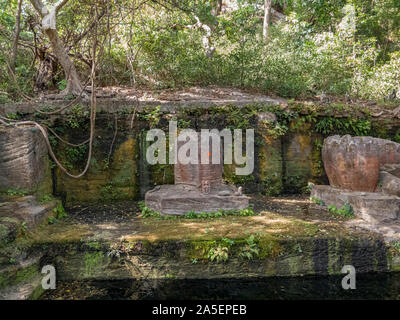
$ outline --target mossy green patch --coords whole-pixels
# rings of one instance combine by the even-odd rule
[[[100,271],[102,267],[104,262],[103,260],[106,259],[103,252],[101,251],[95,251],[93,252],[85,252],[84,259],[84,276],[86,277],[90,277],[94,275],[99,271]]]
[[[275,258],[282,254],[284,251],[284,249],[280,242],[275,239],[271,237],[263,236],[265,237],[262,237],[257,240],[257,244],[260,249],[258,256],[259,259],[265,259],[266,257],[270,257]]]
[[[17,285],[17,284],[29,281],[35,277],[39,274],[39,267],[38,263],[36,263],[22,269],[20,266],[10,267],[1,273],[0,274],[0,288]]]

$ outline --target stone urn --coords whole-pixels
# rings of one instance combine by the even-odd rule
[[[374,137],[353,137],[346,135],[344,136],[332,136],[325,139],[322,151],[322,158],[327,175],[331,186],[354,191],[374,192],[377,187],[379,179],[380,163],[382,157],[380,152],[381,147]]]

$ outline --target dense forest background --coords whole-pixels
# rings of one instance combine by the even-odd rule
[[[200,85],[224,85],[250,89],[289,98],[304,99],[323,94],[380,101],[400,98],[400,0],[176,0],[64,0],[57,14],[57,34],[76,70],[82,85],[86,84],[94,67],[96,71],[95,86],[127,86],[139,88],[162,89]],[[61,91],[67,88],[66,71],[49,35],[42,27],[42,18],[35,7],[36,0],[0,0],[0,103],[21,99],[25,96],[34,96],[44,91]],[[57,1],[47,1],[43,4],[51,8]]]

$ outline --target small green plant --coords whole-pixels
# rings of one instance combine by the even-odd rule
[[[40,204],[47,203],[53,200],[54,199],[52,195],[50,194],[46,194],[42,196],[39,201]]]
[[[222,244],[229,248],[230,247],[235,244],[235,241],[231,239],[227,238],[222,238],[221,241]]]
[[[196,258],[192,258],[191,261],[192,264],[197,264],[198,263],[198,259]]]
[[[115,257],[115,258],[119,259],[123,251],[120,244],[114,243],[110,245],[110,249],[107,253],[107,256],[111,257],[111,258]]]
[[[318,205],[323,206],[325,205],[325,202],[321,199],[311,196],[310,199],[310,200]]]
[[[191,123],[191,120],[187,120],[187,121],[181,118],[181,120],[180,118],[177,122],[178,129],[179,128],[185,129],[183,128],[189,128]]]
[[[64,206],[63,208],[62,204],[59,204],[55,209],[54,207],[53,211],[56,215],[56,219],[61,219],[67,217],[67,213],[65,211]]]
[[[12,196],[24,196],[28,194],[29,193],[26,189],[22,189],[18,187],[16,188],[11,188],[7,190],[7,195]]]
[[[150,109],[146,107],[144,109],[144,113],[141,114],[140,118],[148,121],[149,123],[150,128],[154,128],[159,122],[161,118],[162,114],[161,109],[161,105],[157,106],[152,110],[148,110]]]
[[[255,215],[254,211],[252,207],[250,207],[246,209],[241,209],[238,211],[238,215],[241,216],[253,216]]]
[[[100,191],[101,197],[103,202],[125,199],[128,197],[128,193],[122,189],[117,187],[114,185],[110,183],[102,187]]]
[[[197,218],[197,215],[194,210],[192,210],[190,211],[184,215],[184,218],[187,219],[193,219]]]
[[[27,231],[27,224],[25,221],[21,223],[21,230],[22,234],[23,234],[25,235]]]
[[[66,89],[67,83],[65,79],[64,79],[58,82],[58,89],[61,91],[65,89]]]
[[[256,242],[255,243],[255,239],[254,235],[250,235],[246,240],[246,244],[240,249],[239,255],[242,259],[246,259],[250,260],[259,255],[259,249]]]
[[[354,217],[354,211],[351,205],[347,202],[339,209],[337,207],[333,205],[329,205],[328,208],[329,211],[334,214],[346,217]]]
[[[157,212],[152,210],[146,206],[144,206],[142,207],[141,216],[142,218],[153,217],[161,217],[161,216],[160,212]]]
[[[88,149],[87,145],[81,145],[83,146],[73,147],[66,147],[65,150],[65,155],[67,160],[69,164],[77,164],[81,162],[85,159],[86,159],[86,153]]]
[[[9,119],[14,120],[18,120],[20,119],[20,115],[17,113],[12,113],[10,114],[6,114],[6,117]]]
[[[400,130],[398,131],[397,131],[394,137],[393,141],[398,142],[396,143],[400,143]]]
[[[67,125],[71,128],[78,128],[82,126],[87,120],[89,117],[89,111],[84,109],[86,108],[82,106],[73,106],[70,113],[67,118]]]
[[[396,243],[395,241],[392,245],[397,251],[400,255],[400,243],[398,240]]]
[[[210,261],[215,261],[218,263],[227,261],[229,256],[228,254],[229,250],[228,247],[224,247],[220,245],[220,246],[215,247],[210,249],[207,256]]]
[[[56,224],[57,222],[57,218],[53,216],[49,216],[51,217],[48,217],[48,223],[51,224]]]

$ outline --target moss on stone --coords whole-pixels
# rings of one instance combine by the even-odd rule
[[[39,267],[38,263],[35,263],[25,268],[19,266],[11,267],[0,273],[0,289],[5,287],[14,286],[20,283],[27,282],[35,277],[39,274]]]
[[[187,255],[189,259],[206,260],[208,259],[208,255],[211,249],[215,247],[218,243],[214,240],[209,240],[207,241],[187,241]]]
[[[67,176],[58,168],[55,171],[57,183],[56,188],[57,193],[63,195],[67,206],[77,203],[93,203],[99,201],[110,201],[134,199],[137,195],[139,190],[136,175],[137,168],[136,161],[136,155],[138,152],[136,139],[128,137],[128,139],[117,147],[112,156],[112,161],[103,168],[99,164],[95,154],[91,161],[94,166],[90,168],[87,174],[83,177],[79,179],[74,179]]]
[[[94,275],[99,271],[100,271],[103,265],[103,261],[105,258],[104,253],[101,251],[96,251],[92,252],[85,252],[84,259],[84,276],[86,277],[90,277]]]
[[[260,249],[260,251],[258,257],[260,259],[264,259],[268,257],[272,258],[276,258],[284,252],[284,249],[282,245],[277,240],[272,238],[273,237],[265,237],[265,236],[259,239],[258,238],[257,244]]]
[[[2,224],[0,224],[0,240],[3,241],[6,239],[9,233],[9,228]]]

